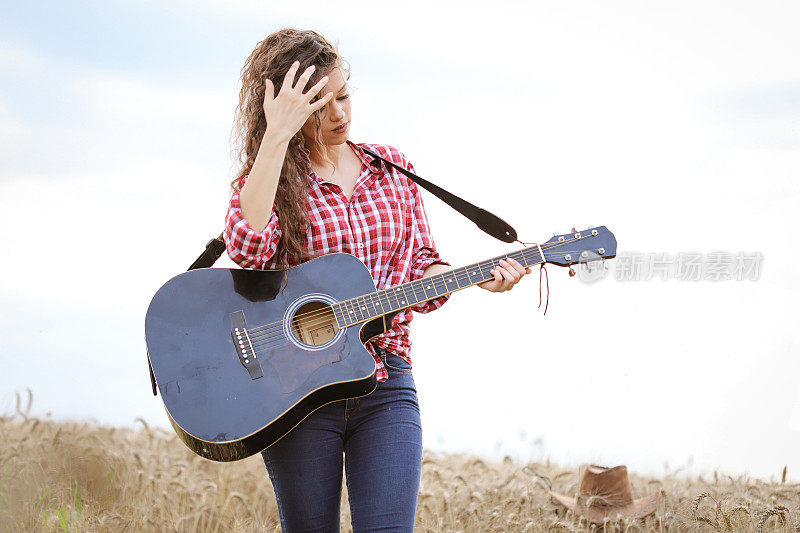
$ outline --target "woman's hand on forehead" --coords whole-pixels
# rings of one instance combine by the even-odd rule
[[[314,65],[309,66],[300,76],[293,86],[293,81],[299,68],[299,61],[295,61],[285,75],[280,91],[275,95],[273,82],[265,77],[265,90],[263,107],[267,124],[267,133],[288,140],[296,133],[313,113],[324,106],[333,96],[334,92],[328,92],[320,98],[312,102],[313,98],[323,89],[329,80],[328,76],[323,77],[305,93],[303,92],[315,69]]]

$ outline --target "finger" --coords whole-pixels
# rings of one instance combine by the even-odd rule
[[[519,277],[519,273],[515,270],[509,266],[507,267],[499,267],[503,275],[504,279],[513,283],[515,283]],[[508,265],[508,263],[502,260],[499,262]]]
[[[521,266],[518,262],[519,268],[515,267],[509,260],[500,260],[499,263],[504,266],[507,271],[512,274],[515,282],[522,276],[523,270]]]
[[[265,78],[265,82],[264,83],[265,87],[265,91],[264,98],[265,102],[269,102],[273,100],[275,96],[274,90],[274,86],[272,82],[269,78]]]
[[[283,92],[291,90],[294,78],[300,64],[299,61],[295,61],[290,67],[287,72],[282,83],[281,92]]]
[[[297,83],[293,89],[302,93],[306,86],[311,76],[316,68],[313,64],[305,70],[298,80]]]
[[[508,286],[507,290],[509,290],[521,280],[521,275],[515,270],[510,268],[506,270],[508,274],[513,279],[507,281]]]
[[[502,273],[502,269],[498,267],[492,271],[494,274],[494,280],[492,280],[492,285],[491,290],[494,292],[502,292],[505,290],[504,287],[505,280]]]
[[[502,279],[498,281],[495,287],[495,292],[504,292],[510,289],[513,285],[513,283],[503,278]]]
[[[525,273],[525,267],[522,266],[518,261],[514,259],[509,257],[508,262],[514,269],[520,273],[520,275],[524,275]]]
[[[311,104],[310,109],[311,113],[325,106],[330,100],[333,96],[333,92],[328,92],[326,95]]]
[[[511,274],[504,269],[498,268],[501,275],[501,279],[498,283],[499,287],[498,287],[502,292],[508,289],[509,285],[513,285],[513,278],[511,278]]]
[[[328,76],[324,76],[324,77],[320,79],[317,83],[308,90],[305,94],[308,98],[309,101],[315,96],[319,93],[326,84],[328,80]]]

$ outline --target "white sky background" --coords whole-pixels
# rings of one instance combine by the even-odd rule
[[[551,266],[549,315],[537,311],[538,285],[535,274],[504,295],[473,289],[457,293],[441,310],[414,319],[414,362],[427,448],[525,459],[547,457],[564,464],[626,464],[635,471],[657,474],[688,463],[688,470],[777,475],[785,464],[794,478],[800,470],[800,398],[796,303],[800,294],[795,212],[800,205],[800,63],[800,8],[793,2],[677,2],[647,6],[639,2],[577,2],[548,5],[517,2],[425,4],[261,2],[33,2],[0,4],[0,292],[2,303],[0,409],[13,410],[15,390],[33,389],[35,413],[128,426],[139,416],[166,427],[162,401],[149,393],[143,327],[147,305],[160,284],[187,267],[222,226],[234,167],[230,139],[240,66],[258,41],[282,26],[316,29],[336,43],[351,65],[353,94],[352,141],[393,144],[406,153],[420,174],[512,222],[524,241],[546,240],[553,232],[603,224],[616,234],[621,252],[760,251],[765,257],[758,282],[603,281],[589,286]],[[431,195],[423,193],[440,254],[456,266],[519,248],[493,240]],[[215,266],[235,266],[225,256]]]

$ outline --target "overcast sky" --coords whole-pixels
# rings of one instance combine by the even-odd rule
[[[532,275],[504,295],[473,289],[455,294],[442,309],[413,320],[413,356],[427,448],[525,459],[547,457],[564,464],[625,464],[639,472],[656,474],[686,463],[694,473],[713,469],[776,476],[784,465],[800,477],[800,396],[796,305],[800,291],[798,240],[794,234],[800,200],[800,36],[797,31],[800,9],[795,2],[669,2],[472,3],[279,2],[0,2],[0,295],[2,302],[0,408],[12,409],[15,390],[33,389],[35,413],[130,426],[136,417],[167,426],[162,402],[149,393],[143,325],[149,299],[166,280],[185,269],[222,228],[234,166],[230,137],[241,66],[257,42],[280,27],[313,28],[334,41],[350,64],[353,93],[351,140],[395,145],[409,157],[419,173],[514,224],[522,241],[542,241],[573,226],[606,225],[617,236],[620,253],[759,252],[763,257],[758,281],[616,281],[612,261],[607,279],[588,285],[557,267],[549,268],[551,295],[547,317],[538,310],[538,280]],[[439,253],[453,265],[467,264],[519,248],[493,240],[437,199],[423,193]],[[225,256],[215,266],[235,267]]]

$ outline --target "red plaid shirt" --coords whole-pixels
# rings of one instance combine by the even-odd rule
[[[311,184],[308,199],[310,222],[305,241],[309,252],[314,256],[335,252],[345,252],[357,256],[368,268],[378,289],[384,289],[421,278],[425,269],[433,263],[450,264],[440,259],[431,235],[421,196],[416,184],[401,173],[382,164],[380,170],[369,165],[372,159],[361,150],[360,145],[347,141],[363,163],[351,199],[345,197],[340,186],[325,180],[310,170]],[[267,225],[262,232],[254,232],[242,215],[238,190],[232,195],[226,218],[224,237],[227,251],[232,260],[247,269],[279,269],[274,257],[281,235],[280,218],[274,206]],[[391,329],[367,342],[367,349],[375,359],[378,380],[384,381],[389,375],[374,348],[379,347],[398,354],[411,364],[409,334],[413,311],[426,313],[438,308],[448,299],[448,295],[400,311],[395,317]],[[414,172],[414,168],[402,153],[390,146],[363,144],[367,148],[401,167]]]

